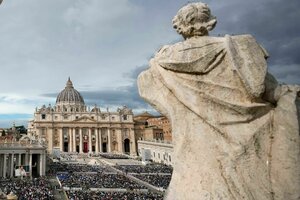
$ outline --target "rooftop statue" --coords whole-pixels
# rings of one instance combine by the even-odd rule
[[[267,72],[267,51],[250,35],[242,35],[219,37],[210,37],[209,33],[216,25],[216,18],[212,15],[208,6],[203,3],[190,3],[179,10],[173,21],[173,26],[179,34],[183,35],[184,41],[171,45],[163,46],[150,61],[150,68],[139,75],[138,80],[139,93],[147,101],[163,114],[169,118],[172,124],[174,151],[174,169],[172,179],[165,198],[169,200],[194,199],[247,199],[251,200],[300,199],[300,139],[299,132],[300,86],[280,85],[272,75]]]

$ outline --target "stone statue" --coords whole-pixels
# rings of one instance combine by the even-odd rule
[[[269,54],[262,48],[251,35],[243,35],[219,37],[208,37],[208,32],[214,28],[217,22],[215,17],[211,15],[209,7],[203,3],[191,3],[180,9],[173,20],[173,26],[186,40],[175,44],[162,47],[150,61],[150,68],[139,75],[138,80],[139,93],[147,101],[170,119],[172,125],[174,150],[173,158],[175,163],[172,179],[165,198],[169,200],[184,199],[194,200],[219,199],[246,199],[253,200],[290,199],[300,199],[300,141],[299,132],[300,86],[279,85],[275,78],[267,72],[266,60]]]

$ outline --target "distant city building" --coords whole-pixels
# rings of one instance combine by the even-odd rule
[[[172,154],[173,150],[172,139],[172,131],[171,126],[169,121],[166,117],[162,116],[154,116],[147,112],[141,114],[134,117],[135,125],[135,130],[137,141],[138,151],[138,155],[142,157],[142,161],[145,162],[152,161],[172,165]]]
[[[79,92],[73,87],[73,84],[69,78],[64,89],[58,94],[55,105],[43,106],[40,108],[36,108],[33,120],[29,122],[28,128],[28,132],[46,141],[48,153],[53,153],[53,150],[58,149],[62,152],[95,153],[105,152],[124,153],[132,155],[136,155],[136,147],[133,116],[132,110],[125,106],[119,109],[115,112],[108,111],[103,112],[96,105],[90,109],[86,106],[83,98]]]
[[[148,124],[148,127],[152,127],[154,126],[158,128],[163,130],[163,136],[159,136],[162,137],[163,137],[162,140],[171,142],[172,140],[172,130],[170,122],[165,116],[160,116],[158,117],[154,117],[150,118],[147,120]],[[159,138],[158,136],[155,137]]]
[[[148,163],[150,161],[161,163],[169,165],[173,165],[172,154],[173,156],[173,144],[167,141],[159,141],[155,140],[151,141],[143,140],[138,140],[138,155],[142,157],[142,161],[146,163]]]

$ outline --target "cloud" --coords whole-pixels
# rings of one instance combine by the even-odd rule
[[[51,98],[41,97],[28,98],[28,97],[20,95],[11,94],[7,93],[9,94],[0,94],[0,114],[18,114],[22,113],[33,114],[35,106],[39,106],[36,104],[45,104],[50,103],[52,99]]]
[[[287,83],[287,79],[289,84],[299,84],[300,70],[300,65],[294,64],[296,65],[291,64],[293,65],[277,65],[273,66],[270,70],[271,73],[279,79],[277,80],[283,83]]]
[[[300,6],[300,1],[294,0],[287,2],[279,0],[251,1],[244,1],[232,0],[222,4],[215,1],[212,2],[212,13],[217,15],[218,23],[216,29],[213,33],[216,34],[220,33],[223,34],[252,34],[262,46],[264,46],[270,55],[268,62],[270,71],[281,81],[288,83],[295,83],[300,84],[300,78],[296,76],[300,71],[300,58],[298,55],[300,44],[300,27],[296,25],[300,16],[298,9]]]
[[[33,115],[29,114],[24,114],[18,113],[20,114],[0,114],[0,128],[8,128],[13,126],[14,123],[16,126],[23,125],[26,127],[28,123],[28,120],[32,119]]]
[[[79,90],[80,94],[82,95],[84,99],[86,104],[92,106],[96,104],[103,108],[109,107],[110,108],[115,109],[124,105],[134,110],[134,112],[138,112],[148,110],[153,112],[153,108],[142,99],[139,95],[136,81],[138,74],[147,68],[147,66],[140,66],[135,68],[127,73],[123,74],[124,78],[128,78],[130,81],[130,85],[120,87],[116,87],[104,88],[100,90],[89,90],[91,91],[83,90]],[[58,93],[48,93],[40,95],[43,97],[49,97],[53,99],[57,97]]]
[[[129,0],[62,0],[41,1],[37,0],[11,1],[6,0],[0,5],[0,67],[1,71],[0,86],[0,113],[33,113],[35,107],[54,102],[57,95],[64,87],[69,75],[76,89],[81,92],[87,103],[111,108],[126,104],[136,110],[147,110],[151,107],[141,99],[137,93],[136,78],[139,73],[147,68],[149,60],[162,45],[171,44],[183,40],[172,27],[172,18],[182,6],[186,5],[187,0],[153,0],[149,1]],[[300,46],[300,29],[298,25],[300,1],[296,0],[291,0],[287,2],[280,0],[255,0],[251,1],[229,0],[225,1],[213,0],[202,0],[210,6],[213,15],[217,17],[218,23],[211,35],[226,34],[252,34],[262,46],[266,48],[270,55],[268,62],[270,72],[274,74],[279,81],[287,83],[300,83],[299,75],[300,67],[300,58],[298,54]]]

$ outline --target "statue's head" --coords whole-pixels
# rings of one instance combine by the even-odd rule
[[[199,2],[197,3],[191,3],[181,8],[173,19],[173,26],[179,34],[181,34],[185,39],[190,38],[196,36],[203,36],[208,35],[208,31],[212,30],[215,26],[217,21],[215,17],[211,14],[210,10],[207,4]]]

